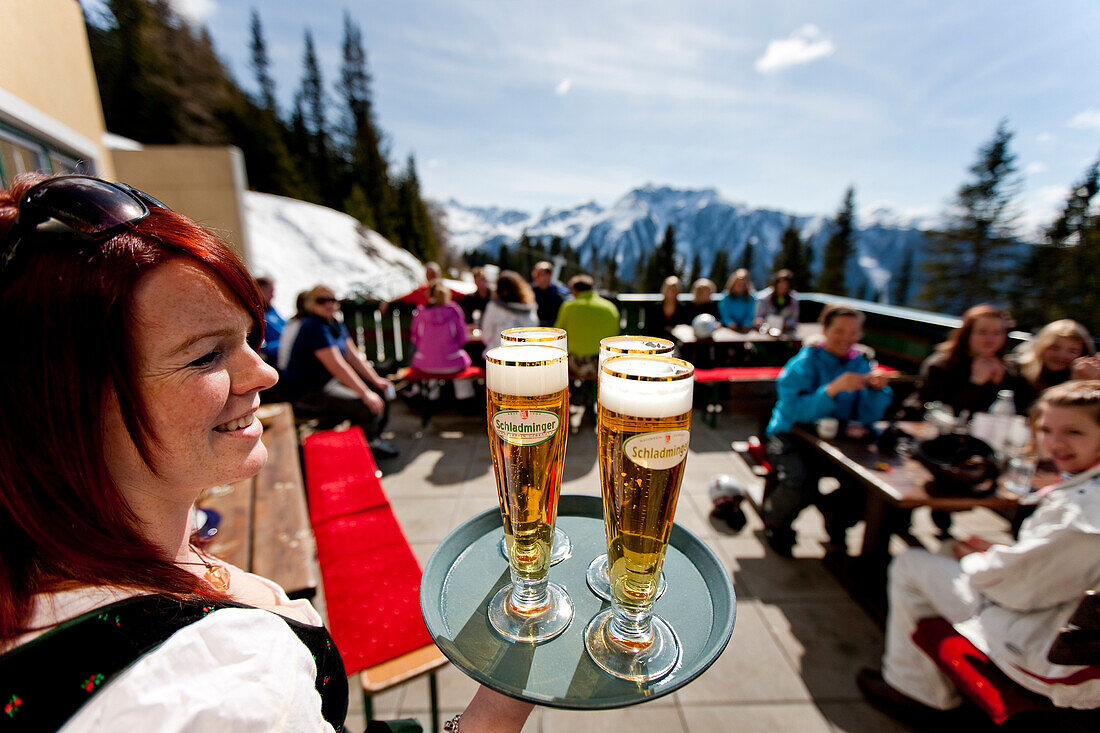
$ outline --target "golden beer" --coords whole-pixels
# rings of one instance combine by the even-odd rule
[[[681,648],[673,627],[652,613],[689,448],[694,368],[680,359],[653,355],[628,355],[608,358],[601,367],[599,384],[598,449],[610,582],[611,608],[595,615],[585,629],[585,646],[593,661],[610,674],[633,681],[652,681],[667,675],[680,660]]]
[[[503,521],[508,558],[515,572],[531,578],[545,575],[549,567],[555,508],[562,473],[566,432],[561,426],[567,425],[567,388],[556,392],[535,396],[503,394],[487,389],[489,437]]]
[[[626,609],[637,612],[649,606],[655,598],[665,552],[672,525],[685,465],[691,412],[661,418],[641,417],[615,412],[603,407],[600,412],[598,440],[600,465],[605,511],[610,583],[613,598]],[[668,468],[647,468],[654,460],[662,464],[680,459]]]
[[[505,637],[518,641],[536,642],[552,638],[566,629],[573,616],[573,605],[564,590],[548,581],[557,498],[561,480],[568,423],[568,385],[567,354],[562,349],[539,345],[514,345],[495,348],[486,353],[487,428],[504,529],[506,551],[512,584],[498,591],[487,607],[490,624]]]

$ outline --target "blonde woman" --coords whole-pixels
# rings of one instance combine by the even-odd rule
[[[1026,404],[1030,404],[1046,389],[1072,379],[1100,379],[1100,360],[1095,355],[1096,351],[1092,337],[1084,326],[1072,319],[1061,319],[1048,324],[1039,331],[1031,341],[1019,347],[1005,359],[1016,365],[1020,375],[1028,384]]]
[[[721,324],[743,333],[748,332],[753,326],[755,306],[755,299],[750,274],[747,269],[740,268],[731,275],[726,285],[726,293],[718,305]]]
[[[691,323],[692,315],[690,308],[686,304],[679,302],[680,282],[678,277],[673,275],[666,278],[661,285],[660,292],[662,298],[659,302],[651,304],[646,312],[646,329],[647,335],[662,337],[670,337],[672,328],[678,325]]]
[[[691,314],[692,318],[701,314],[708,314],[713,316],[717,320],[719,317],[718,305],[714,301],[712,296],[716,291],[716,285],[712,280],[705,278],[698,278],[692,285],[692,297]]]

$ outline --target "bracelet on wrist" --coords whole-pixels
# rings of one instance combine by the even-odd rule
[[[444,723],[443,730],[447,733],[460,733],[460,720],[462,716],[461,714],[456,714],[452,719]]]

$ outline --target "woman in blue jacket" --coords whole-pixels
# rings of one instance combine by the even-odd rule
[[[858,519],[845,505],[855,488],[844,486],[823,502],[817,491],[820,468],[807,449],[790,434],[795,424],[811,424],[826,416],[869,426],[882,418],[893,397],[885,377],[875,366],[867,348],[858,345],[862,335],[863,314],[856,309],[830,305],[824,309],[819,320],[823,326],[823,340],[816,345],[803,347],[784,367],[777,380],[777,402],[767,428],[767,452],[776,473],[776,484],[765,499],[762,514],[767,542],[777,553],[789,557],[796,538],[791,525],[804,508],[816,501],[825,516],[827,530],[834,548],[843,551],[845,530]]]
[[[752,329],[754,322],[754,317],[756,301],[750,276],[747,269],[742,268],[735,271],[730,277],[726,285],[726,294],[719,303],[720,319],[723,326],[745,333]]]

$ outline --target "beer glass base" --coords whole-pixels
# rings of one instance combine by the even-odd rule
[[[612,610],[608,608],[592,618],[585,630],[585,647],[592,660],[604,671],[619,678],[635,682],[646,682],[658,680],[667,675],[680,663],[682,651],[677,635],[670,625],[658,616],[651,616],[653,641],[647,648],[639,650],[621,644],[610,636],[609,629],[613,616]]]
[[[572,556],[572,546],[571,541],[566,533],[559,529],[555,528],[552,541],[550,561],[551,567]],[[498,549],[501,556],[508,561],[507,547],[505,538],[503,534],[498,544]]]
[[[566,592],[561,586],[548,582],[549,605],[541,611],[533,614],[521,614],[515,611],[511,603],[512,585],[508,585],[497,592],[489,603],[487,610],[489,620],[494,629],[503,636],[514,641],[536,643],[554,638],[566,630],[574,617],[574,605]]]
[[[608,568],[607,555],[603,554],[595,558],[590,564],[586,573],[587,583],[593,594],[605,601],[611,602],[610,583]],[[656,593],[654,597],[654,601],[660,598],[668,587],[663,571],[660,576]]]

